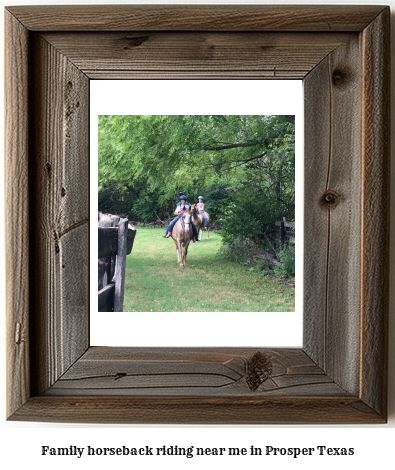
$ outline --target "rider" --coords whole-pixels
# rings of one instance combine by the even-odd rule
[[[207,217],[205,212],[204,209],[205,204],[204,204],[203,200],[204,200],[203,196],[199,196],[198,198],[199,200],[199,204],[198,202],[197,207],[200,213],[203,215],[204,219],[204,226],[207,227]]]
[[[176,216],[171,222],[167,228],[165,236],[162,237],[164,238],[169,238],[176,222],[179,220],[181,214],[184,209],[189,209],[190,205],[187,201],[187,197],[186,196],[182,194],[180,197],[180,201],[177,205],[176,209],[174,213]],[[192,228],[193,232],[193,242],[197,242],[198,240],[198,235],[196,226],[191,219]]]

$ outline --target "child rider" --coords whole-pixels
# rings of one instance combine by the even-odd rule
[[[205,205],[203,201],[204,200],[203,196],[199,196],[198,198],[199,202],[198,201],[197,207],[200,213],[203,215],[204,219],[204,226],[207,227],[207,217],[205,213],[204,208]]]
[[[164,238],[169,238],[176,222],[179,220],[181,214],[184,209],[189,209],[190,206],[185,195],[181,195],[180,197],[180,201],[177,205],[176,209],[174,213],[176,216],[171,222],[168,227],[165,234]],[[192,220],[191,219],[193,234],[193,241],[194,243],[198,241],[198,237],[196,225],[194,224]]]

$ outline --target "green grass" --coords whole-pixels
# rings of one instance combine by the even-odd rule
[[[218,254],[222,239],[217,233],[210,233],[210,240],[206,239],[205,232],[201,243],[191,243],[188,252],[186,268],[180,269],[173,239],[162,239],[165,229],[138,228],[132,252],[127,258],[125,286],[124,311],[159,312],[157,311],[197,312],[210,311],[214,312],[281,311],[294,311],[294,288],[285,285],[281,279],[265,276],[259,272],[250,270],[243,265],[233,262]]]

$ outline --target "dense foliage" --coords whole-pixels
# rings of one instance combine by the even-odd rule
[[[148,222],[171,219],[177,201],[176,194],[182,190],[188,197],[188,202],[195,203],[199,194],[204,196],[207,209],[213,220],[221,224],[221,233],[227,245],[241,239],[248,239],[257,244],[263,241],[268,228],[284,216],[289,220],[294,220],[295,160],[295,116],[223,115],[107,115],[99,117],[99,211],[129,215],[130,219]]]

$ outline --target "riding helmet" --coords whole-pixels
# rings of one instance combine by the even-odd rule
[[[198,199],[200,199],[204,200],[203,196],[198,196]]]

